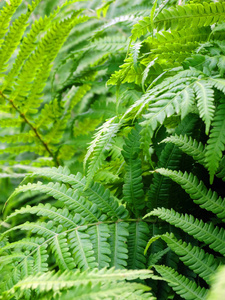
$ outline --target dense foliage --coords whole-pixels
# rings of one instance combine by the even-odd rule
[[[213,273],[224,264],[225,248],[225,193],[223,188],[225,179],[225,41],[225,3],[221,1],[153,1],[137,0],[132,2],[120,0],[100,1],[32,1],[12,0],[0,2],[0,180],[1,188],[0,203],[3,212],[0,233],[0,299],[214,299],[216,286],[208,293]]]

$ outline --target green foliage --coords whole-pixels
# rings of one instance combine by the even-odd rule
[[[54,8],[57,1],[14,1],[0,3],[0,179],[1,189],[0,202],[3,209],[0,232],[0,299],[186,299],[205,299],[214,297],[214,288],[208,293],[212,274],[224,264],[225,234],[224,226],[225,212],[223,181],[225,181],[225,138],[224,134],[225,106],[225,59],[225,4],[221,1],[132,1],[59,1],[59,6]],[[161,276],[153,275],[149,267]]]

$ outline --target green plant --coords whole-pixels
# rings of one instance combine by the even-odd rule
[[[1,299],[25,299],[49,297],[73,299],[74,294],[81,299],[141,299],[155,297],[159,299],[206,299],[211,274],[224,262],[224,193],[222,186],[225,176],[224,160],[225,140],[224,129],[225,101],[224,58],[225,6],[223,2],[175,1],[155,1],[149,7],[147,1],[137,1],[130,7],[128,2],[116,1],[75,3],[77,10],[72,12],[65,7],[73,7],[73,1],[67,2],[50,15],[46,5],[47,18],[35,20],[30,30],[23,28],[38,1],[34,2],[20,18],[16,16],[6,37],[6,28],[19,1],[13,1],[1,12],[7,16],[3,34],[2,49],[9,49],[3,57],[1,89],[2,104],[0,108],[3,116],[2,120],[1,139],[10,145],[4,144],[1,175],[3,184],[11,177],[26,177],[13,192],[4,206],[4,219],[1,231]],[[152,268],[166,280],[160,280],[145,268]],[[19,25],[21,34],[17,41],[12,38]],[[21,52],[13,52],[19,43]],[[54,58],[55,64],[51,72],[51,64]],[[8,59],[8,70],[4,69]]]

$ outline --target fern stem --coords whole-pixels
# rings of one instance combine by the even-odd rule
[[[50,149],[47,143],[44,142],[41,136],[37,130],[27,118],[25,115],[26,114],[21,113],[18,107],[16,107],[12,100],[8,98],[0,91],[0,95],[6,100],[9,101],[13,108],[18,112],[21,117],[29,126],[33,131],[44,147],[49,154],[53,159],[56,165],[56,166],[60,166],[60,164],[57,158]]]

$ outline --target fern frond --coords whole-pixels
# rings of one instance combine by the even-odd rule
[[[196,27],[192,28],[185,28],[181,30],[178,31],[174,30],[169,31],[171,32],[165,31],[156,32],[155,37],[149,36],[144,42],[148,44],[151,49],[157,49],[163,47],[172,43],[177,44],[181,43],[181,45],[184,45],[188,43],[199,42],[206,41],[209,36],[211,32],[210,27],[205,27],[197,28],[199,27]]]
[[[103,269],[101,268],[109,267],[110,261],[110,256],[111,252],[109,242],[108,244],[108,239],[110,235],[110,231],[108,225],[106,224],[98,224],[100,225],[93,226],[88,229],[87,232],[89,234],[91,242],[93,246],[94,256],[95,254],[95,259],[98,265],[98,269]]]
[[[95,136],[95,138],[92,143],[91,143],[84,161],[85,166],[86,162],[92,153],[92,158],[90,162],[88,167],[87,174],[86,186],[87,188],[90,183],[93,178],[95,173],[99,167],[100,167],[106,156],[106,153],[110,148],[112,144],[112,141],[116,134],[120,128],[121,124],[119,123],[112,123],[115,119],[115,117],[104,123],[98,131]]]
[[[171,210],[162,208],[156,208],[144,217],[151,216],[157,216],[161,219],[166,221],[172,225],[182,229],[184,231],[193,236],[200,241],[206,243],[212,249],[224,255],[225,255],[224,244],[225,244],[224,239],[225,233],[225,229],[215,226],[211,223],[208,224],[203,222],[203,221],[193,217],[192,215],[185,214],[185,215],[175,212],[172,208]]]
[[[6,6],[5,6],[1,9],[0,20],[0,45],[3,41],[3,38],[7,31],[7,29],[10,23],[11,19],[11,18],[18,7],[22,1],[23,0],[13,0],[9,2],[11,3],[7,3],[6,1]]]
[[[13,251],[17,253],[21,251],[25,248],[29,251],[31,251],[35,250],[34,255],[34,263],[33,267],[36,273],[37,272],[46,272],[48,271],[48,267],[47,260],[49,256],[47,252],[47,243],[44,243],[44,238],[32,238],[26,239],[26,238],[16,242],[10,243],[3,247],[1,249],[0,253],[4,253],[4,251],[8,251],[12,249],[13,249]],[[26,259],[26,256],[23,257]]]
[[[49,30],[38,45],[34,52],[32,53],[23,65],[16,82],[17,87],[13,93],[11,94],[11,98],[14,102],[16,106],[21,106],[21,103],[15,100],[16,99],[27,96],[29,94],[32,99],[26,103],[21,112],[26,113],[29,111],[29,107],[32,107],[32,109],[39,107],[40,103],[39,102],[40,94],[45,86],[45,82],[48,78],[52,62],[55,58],[70,32],[72,28],[77,22],[77,15],[80,13],[75,11],[71,18],[66,19],[58,23],[55,23],[53,27],[49,29]]]
[[[205,300],[207,291],[206,289],[199,286],[193,281],[191,281],[186,277],[177,273],[174,269],[161,265],[155,265],[154,267],[159,274],[164,278],[168,280],[169,287],[170,286],[171,286],[173,290],[183,298],[187,300]]]
[[[130,299],[154,299],[150,293],[143,294],[143,292],[149,290],[147,287],[139,284],[126,282],[126,280],[134,280],[138,278],[145,279],[152,277],[152,271],[146,270],[135,270],[130,271],[126,270],[120,270],[108,269],[110,270],[103,269],[99,271],[97,269],[80,272],[80,270],[73,272],[66,271],[57,273],[51,272],[30,276],[14,285],[10,290],[4,293],[6,296],[14,295],[19,291],[23,291],[27,289],[37,290],[38,289],[42,295],[52,289],[56,294],[60,291],[71,290],[74,299],[96,299],[107,299],[104,297],[110,297],[119,296],[119,299],[127,299],[122,297],[128,293]],[[68,297],[68,293],[63,295]],[[131,296],[133,292],[135,296]],[[110,293],[110,288],[113,291]],[[138,289],[140,293],[137,293]]]
[[[204,145],[191,137],[189,137],[186,135],[179,135],[179,137],[176,133],[175,135],[167,137],[167,138],[161,141],[161,143],[172,143],[176,145],[185,153],[193,157],[194,160],[204,165],[205,159],[205,152]]]
[[[151,182],[150,188],[148,192],[148,197],[149,201],[148,206],[152,209],[161,206],[168,207],[170,196],[169,197],[170,191],[171,183],[170,179],[166,178],[158,173],[156,171],[153,175],[152,184]],[[180,161],[182,154],[180,150],[174,145],[168,144],[163,149],[160,154],[157,166],[159,167],[163,167],[171,169],[178,169],[180,165]],[[189,135],[192,131],[197,121],[197,117],[191,114],[191,117],[187,116],[182,121],[176,129],[175,132],[176,137],[176,133],[181,134],[187,134]]]
[[[149,231],[148,226],[145,222],[138,222],[130,224],[129,225],[129,235],[127,239],[128,249],[128,258],[127,265],[128,269],[142,269],[146,268],[146,257],[144,254],[144,250],[148,240],[149,235]]]
[[[69,245],[71,249],[71,250],[68,249],[70,254],[72,251],[73,258],[75,262],[76,265],[82,270],[89,269],[87,268],[92,268],[92,269],[97,267],[97,263],[94,256],[93,246],[90,240],[90,236],[86,232],[82,232],[82,228],[79,228],[80,230],[75,229],[71,232],[69,232],[68,237],[70,241]]]
[[[208,190],[202,181],[199,181],[198,178],[191,173],[189,175],[187,172],[183,173],[180,170],[179,172],[175,171],[167,170],[162,168],[155,171],[157,172],[172,179],[174,181],[178,183],[189,195],[193,200],[196,203],[201,207],[216,214],[220,219],[225,220],[224,215],[225,217],[225,200],[220,197],[218,197],[217,193],[212,191],[211,189]]]
[[[56,199],[60,201],[65,203],[70,210],[74,210],[87,220],[92,221],[98,221],[100,216],[100,212],[96,206],[97,205],[93,205],[82,197],[80,196],[78,191],[75,191],[71,189],[68,189],[65,184],[60,185],[59,183],[51,183],[51,182],[46,185],[45,185],[40,182],[36,183],[38,184],[33,184],[29,183],[26,185],[18,187],[12,195],[13,198],[16,195],[21,192],[30,191],[30,190],[37,191],[50,195]]]
[[[111,253],[111,260],[110,267],[115,266],[116,269],[124,269],[127,265],[128,254],[127,243],[127,238],[129,234],[128,229],[128,223],[122,222],[121,222],[109,225],[110,229],[110,234],[109,241]]]
[[[152,137],[153,135],[154,130],[157,128],[158,124],[162,124],[166,118],[167,117],[169,117],[175,113],[179,114],[181,111],[182,102],[182,98],[180,97],[179,93],[175,94],[176,93],[167,93],[158,97],[157,102],[156,102],[149,105],[148,109],[148,113],[144,115],[145,120],[140,124],[144,127],[141,133],[142,134],[144,134],[146,130],[147,131],[149,132],[149,136]]]
[[[102,211],[103,210],[107,215],[114,216],[118,218],[125,218],[128,216],[128,212],[123,205],[119,205],[117,197],[112,197],[109,190],[104,188],[101,184],[97,183],[93,183],[88,187],[86,189],[86,179],[79,172],[75,175],[71,174],[67,167],[51,168],[35,168],[23,166],[19,166],[23,169],[29,170],[33,171],[33,175],[37,175],[47,177],[59,181],[70,184],[72,188],[76,190],[82,191],[83,195],[87,197],[92,202],[96,203]]]
[[[215,87],[219,90],[223,92],[224,94],[225,92],[225,79],[221,78],[211,78],[209,79],[210,81],[213,85]]]
[[[218,168],[216,176],[219,178],[221,178],[224,182],[225,180],[225,167],[224,169],[225,163],[225,158],[224,156],[220,163],[219,168]]]
[[[9,72],[5,78],[5,81],[2,90],[3,92],[6,88],[11,86],[13,81],[18,73],[21,67],[24,62],[29,56],[36,46],[36,41],[38,37],[39,34],[48,28],[50,23],[57,15],[62,8],[76,1],[66,1],[60,6],[55,9],[49,16],[45,16],[43,20],[41,17],[32,24],[30,32],[25,36],[24,35],[23,40],[20,47],[20,50],[17,56],[12,68]]]
[[[49,219],[53,220],[58,223],[63,225],[67,228],[72,228],[78,226],[79,223],[80,225],[80,220],[78,216],[74,216],[69,212],[67,208],[59,209],[57,209],[48,203],[44,205],[44,204],[41,203],[36,206],[30,207],[32,206],[27,205],[26,207],[22,207],[21,209],[17,210],[11,214],[5,219],[9,220],[7,222],[11,221],[11,219],[16,217],[20,214],[34,214],[38,216],[44,216],[48,218]]]
[[[136,24],[133,26],[132,33],[132,40],[135,40],[143,35],[144,35],[148,32],[151,32],[151,17],[147,16],[142,19]]]
[[[139,21],[139,18],[134,15],[121,15],[123,16],[119,16],[114,18],[110,20],[104,25],[99,28],[96,32],[97,33],[104,30],[116,25],[116,24],[121,23],[125,23],[133,25],[138,19]]]
[[[82,266],[79,265],[75,259],[75,257],[72,257],[71,250],[68,246],[67,238],[67,234],[65,233],[60,233],[60,235],[58,235],[56,234],[51,240],[50,248],[51,248],[53,254],[54,254],[57,264],[61,270],[71,270],[75,268],[76,264],[82,269]],[[69,233],[69,238],[73,239],[72,238]],[[74,240],[71,242],[74,242],[73,245],[74,246],[75,244]],[[81,248],[82,248],[81,244],[80,247]]]
[[[6,235],[15,230],[27,230],[39,235],[45,238],[45,243],[49,244],[51,251],[55,258],[57,263],[63,270],[68,269],[73,269],[77,265],[80,269],[94,268],[98,266],[93,255],[93,249],[92,245],[90,241],[90,236],[86,232],[82,232],[85,230],[85,226],[82,227],[78,226],[73,228],[69,230],[65,230],[61,225],[55,227],[52,221],[46,223],[42,223],[38,222],[34,223],[27,222],[23,224],[18,225],[4,232],[3,236]],[[23,256],[23,259],[28,259],[30,256],[30,254]],[[19,262],[22,261],[19,256]],[[35,253],[34,249],[31,253]]]
[[[132,44],[130,48],[130,53],[132,57],[133,61],[134,68],[137,70],[138,64],[138,60],[140,53],[140,51],[142,44],[141,42],[137,42],[133,44]]]
[[[213,119],[215,108],[215,106],[213,102],[214,100],[214,96],[213,98],[214,93],[212,87],[212,85],[208,82],[201,80],[200,80],[194,83],[194,89],[196,93],[197,97],[197,105],[200,115],[200,116],[205,123],[206,127],[205,131],[208,135],[211,123]]]
[[[224,296],[224,274],[225,268],[223,267],[225,266],[221,267],[217,270],[216,274],[213,275],[212,280],[212,285],[209,291],[207,296],[207,300],[219,300],[223,298]]]
[[[21,39],[28,24],[27,22],[32,12],[41,0],[37,0],[35,1],[34,1],[32,6],[29,6],[29,7],[26,14],[24,14],[20,15],[18,19],[15,20],[10,28],[8,33],[5,38],[4,41],[1,46],[0,53],[0,73],[4,72],[8,61],[20,42]]]
[[[209,138],[205,149],[205,157],[206,167],[208,168],[210,177],[210,182],[212,185],[214,176],[218,168],[220,160],[222,157],[223,152],[225,148],[225,122],[224,118],[225,112],[225,103],[223,99],[221,97],[220,103],[217,108],[215,114],[212,124],[212,128],[210,132]]]
[[[123,199],[134,211],[137,215],[142,208],[143,210],[144,204],[145,206],[143,199],[142,199],[144,195],[142,179],[141,161],[138,157],[140,150],[140,140],[139,142],[140,137],[137,130],[132,130],[127,139],[125,140],[125,144],[123,148],[122,154],[126,162],[127,163],[125,167],[126,173],[124,178],[123,193],[124,196]]]
[[[148,264],[149,268],[152,268],[152,266],[158,263],[165,254],[167,254],[170,249],[168,246],[167,248],[166,248],[163,250],[153,253],[150,254],[148,260]],[[145,251],[146,253],[146,248]]]
[[[225,18],[225,7],[224,3],[214,3],[212,2],[209,4],[205,2],[201,4],[196,4],[179,5],[175,7],[171,7],[168,9],[164,9],[161,13],[157,15],[154,21],[154,26],[159,30],[164,29],[166,30],[170,28],[173,30],[178,30],[182,28],[199,27],[208,26],[217,22],[223,21]]]
[[[96,204],[101,210],[109,216],[112,217],[121,218],[125,218],[128,216],[128,212],[126,208],[118,203],[117,199],[114,198],[116,197],[112,197],[109,190],[104,188],[101,184],[97,183],[91,183],[89,187],[85,189],[84,194],[91,202]],[[73,187],[75,188],[75,184]]]
[[[125,52],[127,47],[128,47],[127,38],[124,36],[120,36],[114,35],[116,36],[107,36],[103,38],[96,39],[92,42],[89,45],[89,47],[99,51],[110,52],[122,50],[124,52]]]
[[[184,242],[180,240],[177,240],[173,233],[167,233],[161,236],[160,236],[167,244],[171,249],[173,251],[178,255],[180,260],[197,274],[201,277],[209,284],[211,281],[211,275],[215,272],[219,265],[219,261],[215,259],[215,257],[211,254],[206,253],[204,250],[196,246],[193,246],[189,243]]]

